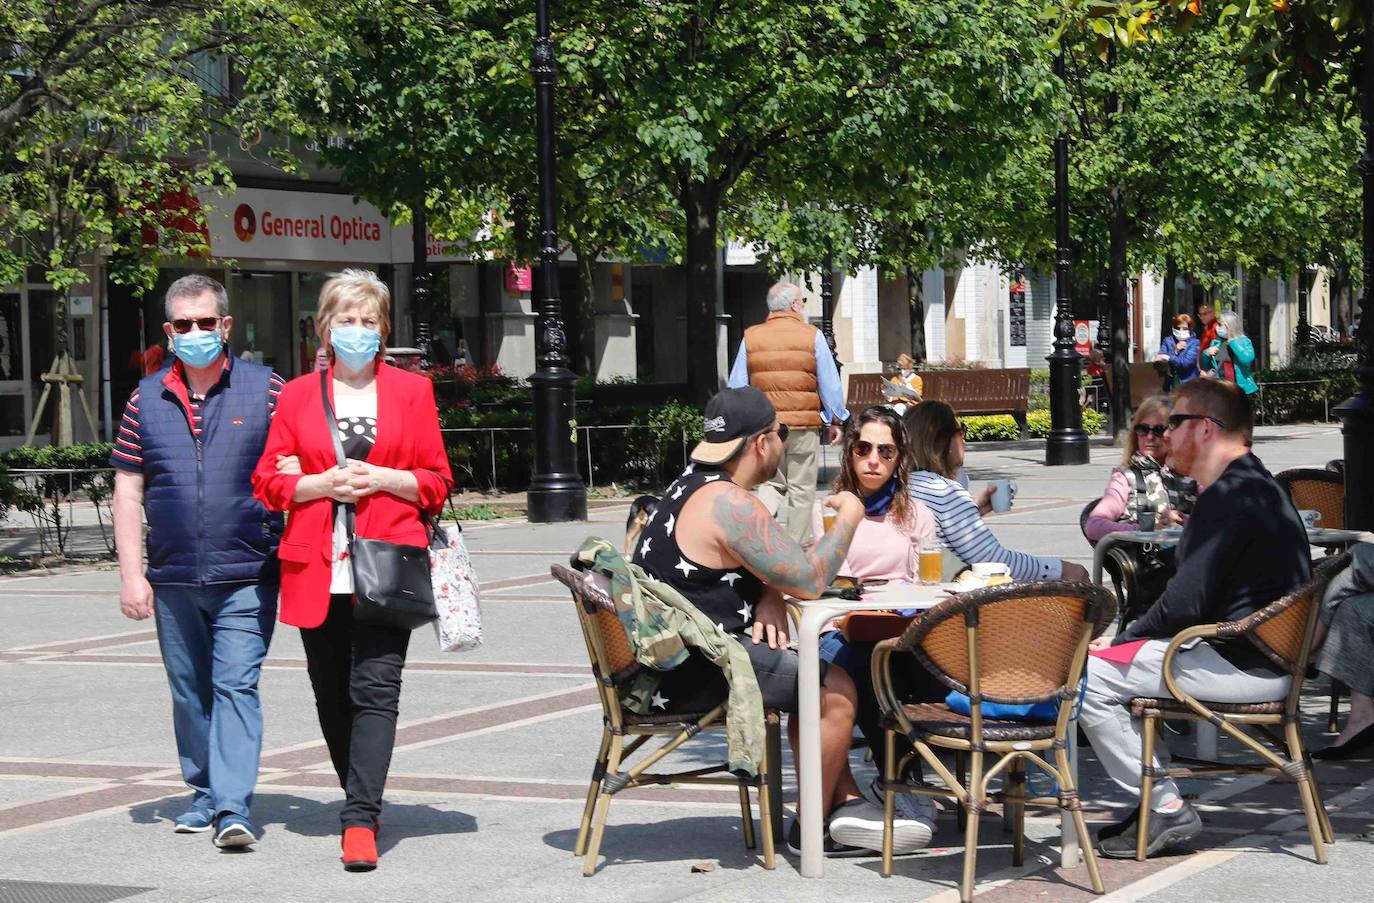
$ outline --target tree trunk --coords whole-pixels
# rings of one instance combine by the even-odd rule
[[[597,253],[574,247],[578,290],[570,326],[576,338],[571,364],[573,369],[581,375],[596,378],[596,366],[595,299],[596,295],[595,272]]]
[[[1159,337],[1160,343],[1171,332],[1173,318],[1180,312],[1177,297],[1177,262],[1173,256],[1167,256],[1166,261],[1163,288],[1163,296]]]
[[[1113,376],[1113,433],[1119,445],[1124,439],[1132,415],[1129,359],[1130,343],[1127,296],[1127,245],[1130,226],[1127,207],[1127,192],[1125,186],[1118,184],[1109,191],[1109,262],[1108,295],[1112,328],[1112,348],[1111,365]]]
[[[720,196],[713,186],[699,182],[687,182],[682,189],[681,198],[687,225],[686,256],[686,326],[687,378],[691,400],[702,405],[719,390],[717,335],[717,313],[720,308],[718,221]]]
[[[922,274],[915,273],[909,265],[906,269],[909,300],[911,355],[918,365],[926,361],[926,338],[924,326],[924,287]]]

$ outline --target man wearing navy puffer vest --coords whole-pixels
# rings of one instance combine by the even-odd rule
[[[258,770],[263,725],[258,689],[259,676],[275,622],[279,580],[276,553],[283,517],[268,511],[253,497],[250,476],[264,448],[269,424],[283,381],[272,369],[237,359],[227,351],[232,322],[223,285],[204,275],[189,275],[176,280],[166,292],[164,329],[175,355],[173,365],[143,379],[128,402],[111,459],[115,468],[114,521],[121,581],[120,603],[123,614],[138,621],[155,615],[159,644],[171,691],[175,738],[184,780],[194,793],[190,807],[173,821],[176,833],[212,833],[219,848],[247,847],[258,839],[249,812]],[[146,571],[143,550],[142,521],[145,511],[148,525]]]

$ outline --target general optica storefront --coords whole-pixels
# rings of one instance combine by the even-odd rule
[[[315,317],[321,286],[330,275],[350,266],[374,270],[392,286],[398,300],[393,313],[393,336],[409,341],[405,286],[393,278],[394,265],[411,263],[410,226],[392,226],[376,207],[343,193],[241,188],[228,197],[206,193],[202,197],[212,261],[230,261],[228,266],[185,261],[161,269],[157,285],[138,303],[128,291],[111,290],[111,392],[115,414],[141,375],[144,351],[150,346],[165,345],[163,301],[166,289],[178,276],[201,271],[222,281],[228,290],[233,321],[232,351],[270,366],[289,379],[308,371],[316,353]],[[431,245],[432,263],[459,261],[452,247]]]

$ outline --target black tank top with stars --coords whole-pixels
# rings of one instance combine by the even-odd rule
[[[726,632],[732,633],[752,625],[754,608],[763,593],[763,583],[745,568],[727,569],[709,568],[694,562],[681,551],[676,538],[677,520],[680,512],[696,491],[713,482],[729,479],[729,474],[718,468],[693,463],[665,491],[655,513],[640,533],[631,559],[653,577],[672,586]]]

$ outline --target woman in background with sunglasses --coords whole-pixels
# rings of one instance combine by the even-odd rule
[[[913,451],[913,471],[909,478],[909,492],[934,513],[940,539],[965,564],[992,562],[1007,564],[1013,581],[1060,580],[1089,582],[1088,572],[1082,565],[1053,557],[1035,555],[1005,548],[983,521],[985,491],[977,502],[968,492],[966,477],[961,479],[965,456],[965,431],[953,409],[942,401],[924,401],[906,413],[905,420]]]
[[[1135,413],[1128,436],[1121,466],[1114,468],[1102,499],[1083,516],[1081,524],[1085,537],[1094,545],[1109,533],[1159,529],[1182,524],[1196,499],[1196,487],[1193,481],[1172,473],[1166,465],[1171,443],[1166,432],[1171,406],[1169,397],[1153,396],[1143,401]],[[1129,621],[1143,613],[1162,593],[1176,569],[1174,548],[1122,545],[1115,554],[1128,555],[1134,562],[1133,590],[1125,591],[1125,575],[1111,557],[1107,559],[1106,568],[1126,603],[1125,619]]]
[[[922,503],[910,497],[907,485],[912,456],[906,429],[897,413],[888,406],[873,406],[852,418],[845,432],[840,472],[833,486],[834,493],[851,492],[864,501],[866,516],[858,525],[839,574],[865,580],[916,581],[921,542],[935,538],[935,517]],[[874,646],[872,642],[847,642],[836,621],[827,626],[820,638],[820,656],[826,661],[844,669],[854,681],[858,700],[855,721],[868,742],[881,775],[885,752],[877,702],[873,691],[870,663]],[[894,854],[902,855],[926,847],[934,831],[935,806],[925,797],[898,793],[894,833]],[[881,850],[883,827],[880,819],[840,811],[830,822],[830,835],[836,842],[859,849]],[[912,657],[907,692],[912,701],[935,701],[945,693]],[[818,501],[813,508],[812,536],[824,536],[823,505]],[[899,758],[911,749],[905,743],[898,750]]]
[[[1182,524],[1195,496],[1192,481],[1172,473],[1166,465],[1170,444],[1166,431],[1171,406],[1168,397],[1155,396],[1145,399],[1136,411],[1128,435],[1121,466],[1114,468],[1102,498],[1089,513],[1083,526],[1083,532],[1090,542],[1095,543],[1111,532],[1161,529]]]

